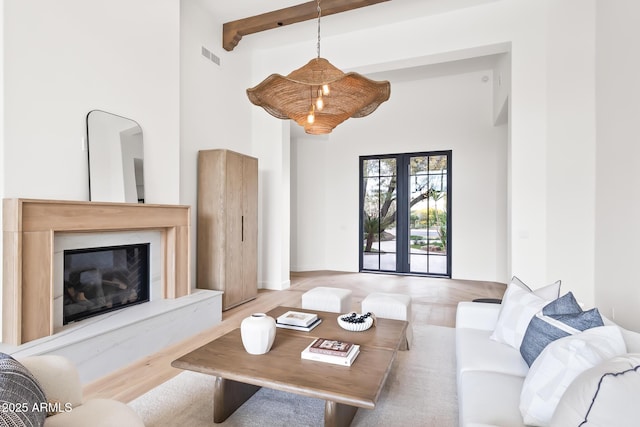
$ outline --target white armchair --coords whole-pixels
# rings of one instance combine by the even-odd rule
[[[62,411],[46,418],[44,427],[84,427],[88,426],[97,427],[144,427],[144,424],[135,412],[127,405],[119,401],[108,399],[91,399],[83,402],[82,387],[77,369],[71,361],[62,356],[50,355],[25,357],[19,360],[33,375],[43,388],[49,404],[57,407]]]

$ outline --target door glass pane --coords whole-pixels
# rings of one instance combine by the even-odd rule
[[[395,237],[397,198],[396,158],[382,158],[363,161],[363,210],[362,214],[363,230],[363,270],[396,271],[396,241]]]
[[[409,217],[410,272],[438,274],[447,274],[447,187],[447,156],[442,154],[437,156],[414,156],[409,159]]]
[[[379,186],[380,178],[364,178],[364,186],[363,223],[364,250],[363,257],[363,268],[370,270],[380,270],[380,264],[377,238],[379,234],[379,223],[377,220],[379,208],[379,201],[377,193]]]
[[[393,155],[361,158],[361,234],[361,254],[362,270],[450,276],[451,263],[448,245],[448,191],[447,187],[450,157],[451,152],[442,152],[397,154]]]

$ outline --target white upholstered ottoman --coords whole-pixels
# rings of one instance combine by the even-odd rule
[[[406,348],[400,349],[408,349],[412,343],[413,337],[411,322],[411,297],[403,294],[385,293],[371,293],[362,300],[362,313],[371,312],[377,317],[398,320],[403,320],[409,322],[406,333]]]
[[[351,311],[351,290],[338,288],[326,287],[317,287],[308,291],[302,295],[302,308],[307,309],[340,313],[346,313]]]

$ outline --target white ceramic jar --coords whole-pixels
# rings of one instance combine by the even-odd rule
[[[255,313],[241,321],[241,334],[243,346],[248,353],[258,355],[267,353],[272,348],[276,333],[276,324],[273,318],[263,313]]]

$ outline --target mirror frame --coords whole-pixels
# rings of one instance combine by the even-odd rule
[[[90,201],[137,203],[144,203],[144,145],[142,128],[137,121],[99,109],[95,109],[88,112],[86,116],[86,130],[89,196]],[[131,150],[122,149],[130,143]],[[98,118],[103,121],[95,123]]]

